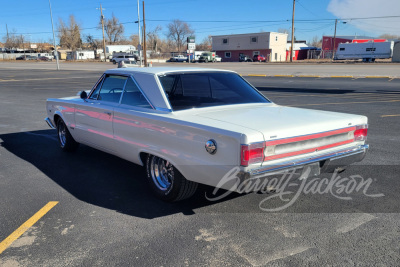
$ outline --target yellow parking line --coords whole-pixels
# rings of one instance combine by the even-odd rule
[[[330,78],[353,78],[353,76],[330,76]]]
[[[261,74],[248,74],[248,76],[262,77],[267,77],[267,75]]]
[[[380,117],[395,117],[400,116],[400,114],[395,114],[391,115],[383,115]]]
[[[10,235],[0,243],[0,254],[8,247],[25,232],[31,227],[42,217],[50,210],[56,205],[58,204],[58,201],[52,201],[48,203],[29,219],[17,229]]]
[[[272,75],[275,77],[294,77],[294,75]]]
[[[322,76],[316,75],[299,75],[295,77],[309,78],[319,78]]]
[[[293,105],[284,105],[287,106],[309,106],[326,105],[336,105],[353,104],[359,104],[370,103],[387,102],[399,102],[400,100],[399,98],[399,100],[395,100],[379,101],[374,101],[356,102],[345,102],[327,103],[311,104]]]
[[[365,76],[365,78],[383,78],[381,79],[385,78],[390,79],[390,77],[388,76]]]

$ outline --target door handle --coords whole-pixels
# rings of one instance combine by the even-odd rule
[[[110,112],[106,112],[108,111],[104,112],[106,114],[110,116],[113,114]]]

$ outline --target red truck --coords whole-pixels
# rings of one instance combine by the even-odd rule
[[[255,62],[262,62],[262,61],[266,62],[266,57],[262,55],[254,55],[253,60]]]

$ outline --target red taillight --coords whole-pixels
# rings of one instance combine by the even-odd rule
[[[356,126],[356,129],[354,133],[354,141],[365,141],[367,139],[368,129],[368,125],[358,125],[360,126]]]
[[[247,166],[251,164],[263,162],[264,156],[264,142],[260,143],[258,143],[247,145],[241,145],[241,165],[243,166]]]

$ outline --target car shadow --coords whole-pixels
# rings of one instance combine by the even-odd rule
[[[140,166],[111,155],[83,145],[74,153],[66,153],[59,148],[55,130],[41,130],[39,131],[23,132],[0,135],[0,145],[18,157],[32,164],[52,180],[79,200],[101,207],[113,210],[125,214],[150,219],[180,213],[187,215],[195,214],[194,209],[217,204],[240,196],[240,194],[233,193],[217,201],[209,201],[205,196],[217,197],[211,193],[215,188],[204,185],[200,185],[195,195],[189,199],[174,203],[167,203],[157,199],[153,196],[147,186],[144,168]],[[223,190],[219,190],[223,195]]]
[[[320,89],[300,88],[289,88],[275,87],[277,88],[271,87],[256,87],[259,91],[272,92],[279,92],[302,93],[306,93],[325,94],[344,94],[351,93],[355,92],[355,90],[337,89]]]

